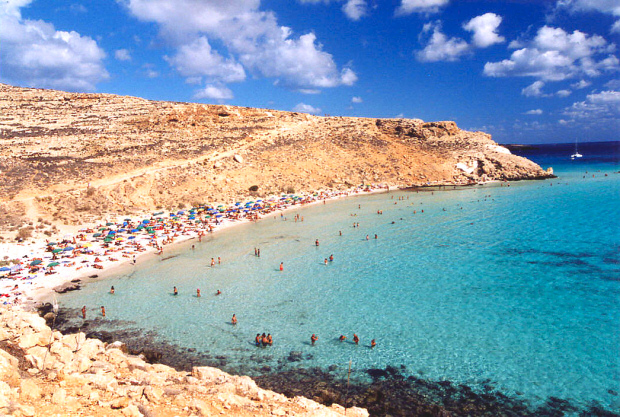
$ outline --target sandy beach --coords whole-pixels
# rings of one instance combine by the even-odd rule
[[[354,188],[345,192],[321,192],[300,196],[272,197],[252,203],[251,209],[243,209],[250,202],[240,202],[230,206],[219,205],[207,211],[207,207],[171,212],[143,213],[142,217],[133,214],[132,218],[120,216],[114,221],[107,220],[68,228],[57,235],[46,239],[40,237],[17,243],[0,243],[0,252],[9,263],[0,270],[0,304],[20,306],[28,310],[43,302],[53,302],[55,293],[79,288],[79,282],[91,276],[103,277],[115,274],[125,267],[147,261],[157,255],[165,256],[166,247],[186,242],[242,224],[305,206],[343,197],[386,191],[388,187],[380,185]],[[211,217],[207,213],[219,212]]]

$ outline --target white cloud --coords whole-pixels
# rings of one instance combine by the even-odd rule
[[[156,78],[160,76],[160,74],[159,72],[152,69],[146,69],[145,73],[148,78]]]
[[[549,95],[542,92],[542,88],[544,87],[545,83],[541,81],[535,81],[530,85],[522,89],[521,94],[527,97],[549,97]]]
[[[607,88],[614,90],[620,90],[620,79],[612,79],[605,84],[603,85]]]
[[[367,9],[368,7],[366,0],[347,0],[347,2],[343,5],[342,9],[346,16],[350,19],[354,21],[358,21],[363,17],[367,15],[368,11]]]
[[[52,24],[39,20],[22,19],[20,9],[30,4],[32,0],[10,0],[0,2],[0,59],[2,63],[1,80],[13,84],[49,88],[55,88],[76,91],[94,91],[96,83],[106,80],[109,76],[103,64],[105,53],[92,38],[81,35],[74,31],[69,32],[56,30]]]
[[[317,89],[300,89],[297,91],[303,94],[320,94],[321,92],[321,90]]]
[[[397,8],[395,13],[397,16],[402,15],[408,15],[414,13],[423,13],[427,14],[436,13],[443,7],[449,3],[449,0],[402,0],[401,5]]]
[[[486,14],[475,17],[463,25],[463,28],[468,31],[473,32],[472,41],[473,45],[480,48],[485,48],[494,44],[505,42],[505,38],[498,35],[497,31],[499,26],[502,21],[502,17],[492,13],[486,13]]]
[[[298,103],[293,109],[294,112],[299,112],[313,114],[317,114],[321,113],[321,109],[320,108],[316,108],[310,105],[303,103]]]
[[[422,37],[426,34],[432,31],[430,38],[426,47],[422,50],[415,53],[418,60],[422,62],[452,61],[456,61],[463,55],[468,52],[470,47],[467,42],[459,38],[449,38],[441,32],[441,21],[427,23],[423,26],[423,30],[420,36]]]
[[[165,58],[169,63],[174,66],[181,75],[187,77],[206,76],[210,82],[216,81],[226,83],[237,82],[245,80],[246,76],[244,69],[240,64],[231,59],[225,59],[215,51],[213,51],[208,41],[205,37],[200,37],[191,43],[181,46],[178,50],[177,54],[171,58]]]
[[[559,81],[579,77],[597,77],[604,71],[617,71],[620,67],[620,61],[612,54],[602,59],[601,55],[609,54],[615,50],[615,44],[608,44],[603,37],[596,35],[588,35],[577,30],[572,33],[567,33],[563,29],[544,26],[538,30],[536,37],[525,47],[514,51],[509,59],[498,62],[487,62],[484,67],[484,74],[493,77],[520,76],[529,76],[548,81]]]
[[[363,102],[363,99],[362,98],[358,96],[354,96],[353,98],[352,96],[351,102],[354,103],[358,104]]]
[[[620,91],[610,90],[588,95],[585,101],[575,102],[572,106],[565,108],[563,114],[575,120],[580,120],[595,123],[605,120],[614,122],[616,124],[620,124]]]
[[[616,0],[558,0],[557,5],[557,9],[565,8],[571,12],[590,12],[594,11],[606,14],[610,14],[616,17],[620,17],[620,3]],[[620,32],[620,19],[612,25],[610,32],[615,33]]]
[[[589,81],[586,81],[582,79],[579,82],[571,84],[571,87],[575,89],[582,89],[588,87],[593,83]]]
[[[539,109],[532,109],[534,110],[530,110],[524,113],[526,115],[539,115],[543,114],[543,110]]]
[[[120,61],[129,61],[131,60],[131,56],[129,51],[126,49],[120,49],[115,51],[115,59],[116,59]]]
[[[404,118],[405,117],[403,113],[400,113],[395,116],[393,117],[399,119],[401,118]]]
[[[169,61],[177,69],[185,74],[199,74],[218,82],[224,83],[242,79],[241,72],[250,71],[255,76],[273,78],[277,84],[293,89],[312,89],[334,87],[352,84],[358,79],[352,69],[346,67],[339,70],[331,54],[324,51],[313,32],[295,36],[290,28],[279,25],[273,12],[259,10],[260,0],[239,0],[231,2],[218,0],[121,0],[130,12],[140,20],[157,23],[165,40],[178,49],[177,54]],[[210,46],[214,44],[222,45],[215,52]],[[225,52],[226,58],[221,57]]]
[[[231,90],[224,86],[220,85],[219,86],[213,85],[207,85],[205,88],[198,91],[194,94],[194,99],[214,99],[219,101],[232,99],[234,96]]]
[[[572,91],[565,89],[563,89],[556,92],[556,95],[560,97],[566,97],[572,94]]]

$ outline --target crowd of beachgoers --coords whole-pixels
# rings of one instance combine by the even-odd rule
[[[57,239],[38,239],[29,245],[14,243],[2,245],[0,252],[8,253],[7,265],[0,267],[0,304],[18,305],[27,300],[36,301],[47,297],[52,290],[72,281],[108,270],[117,265],[137,262],[138,257],[147,253],[163,254],[167,245],[193,239],[201,240],[203,236],[231,225],[257,220],[271,213],[325,200],[368,192],[386,190],[386,185],[366,185],[345,191],[323,191],[305,195],[290,194],[244,202],[237,202],[231,205],[203,205],[173,212],[161,211],[139,217],[127,217],[82,227],[77,233],[63,235]]]

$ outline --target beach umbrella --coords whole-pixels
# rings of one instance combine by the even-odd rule
[[[65,251],[71,251],[75,249],[74,247],[69,246],[67,247],[66,247],[62,250]]]
[[[57,245],[57,242],[51,242],[47,243],[47,246],[52,246]]]
[[[239,202],[236,202],[235,205],[237,206],[239,206],[243,203]]]
[[[135,236],[131,236],[127,238],[130,240],[135,239]]]
[[[145,220],[142,220],[143,225],[144,224],[147,224],[151,221],[147,219],[143,219]]]
[[[113,241],[114,240],[110,237],[106,237],[104,240],[104,242],[108,243]]]
[[[214,217],[218,218],[221,218],[222,216],[223,215],[219,214]]]
[[[104,231],[108,229],[106,227],[102,227],[97,230],[102,231]]]
[[[102,236],[102,233],[97,233],[93,234],[93,237],[96,237],[94,238]]]
[[[63,251],[63,249],[59,248],[55,249],[51,252],[54,253],[59,253]]]
[[[56,262],[50,262],[52,263],[48,264],[48,267],[54,267],[60,265],[60,263]]]
[[[0,267],[0,272],[4,272],[12,270],[10,269],[12,268],[8,267],[4,266],[6,267]]]
[[[136,233],[140,231],[140,229],[133,229],[129,232],[134,233]]]
[[[41,264],[42,262],[43,261],[36,259],[38,260],[33,260],[29,265],[31,266],[35,266]]]
[[[107,221],[106,226],[111,226],[115,224],[111,222],[110,222],[108,222]]]

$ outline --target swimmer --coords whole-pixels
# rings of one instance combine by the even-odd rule
[[[281,272],[282,270],[283,272],[284,266],[283,268],[283,263],[282,261],[279,268]]]
[[[318,337],[314,334],[312,334],[311,339],[311,344],[314,345],[315,345],[315,343],[318,339]]]
[[[324,264],[327,265],[328,265],[328,260],[326,257],[324,260]]]
[[[369,235],[366,235],[366,240],[369,240]]]
[[[319,247],[317,246],[319,246],[319,241],[317,238],[315,241],[315,246]]]
[[[218,256],[218,264],[221,264],[221,257]]]
[[[258,253],[258,257],[260,257],[260,247],[257,252]]]
[[[340,335],[339,340],[342,342],[346,340],[347,338],[346,336],[342,335]]]
[[[342,236],[342,231],[339,231],[339,236]]]
[[[372,348],[376,347],[376,343],[375,339],[372,339],[371,342],[371,348]]]
[[[231,319],[231,323],[234,325],[238,324],[237,323],[236,313],[235,315],[234,313]]]
[[[329,260],[331,263],[334,259],[333,255],[334,254],[330,255]]]
[[[357,344],[359,343],[359,338],[354,332],[353,339],[354,343]]]
[[[255,343],[258,348],[261,344],[261,338],[260,333],[257,333],[256,337],[255,338]]]
[[[215,261],[213,257],[211,260],[211,267],[215,266]]]
[[[378,235],[376,233],[374,236],[374,239],[378,239]]]
[[[86,319],[86,306],[83,306],[81,311],[82,311],[83,320],[84,319]]]
[[[267,337],[267,342],[270,346],[271,344],[272,346],[273,342],[271,334],[268,334]]]
[[[191,249],[194,250],[195,249],[195,245],[192,245]]]
[[[220,289],[219,291],[218,289],[215,295],[220,295],[221,293]]]
[[[110,293],[111,294],[115,294],[115,290],[114,286],[111,286]]]
[[[199,299],[201,296],[201,294],[200,289],[197,289],[197,295],[196,295]]]
[[[264,332],[261,337],[261,339],[263,346],[267,346],[269,344],[267,336],[266,336]]]
[[[101,306],[101,313],[104,318],[106,315],[105,307],[103,306]]]
[[[174,296],[178,295],[178,291],[176,286],[174,286],[173,289],[173,295],[176,295]]]

